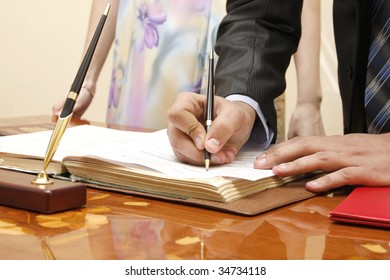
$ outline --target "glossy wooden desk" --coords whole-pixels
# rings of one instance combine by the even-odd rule
[[[0,206],[0,259],[229,259],[390,259],[390,231],[382,229],[336,224],[329,220],[329,213],[346,195],[319,196],[253,217],[245,217],[138,197],[112,192],[107,192],[90,188],[88,192],[87,205],[83,208],[50,215],[46,215]],[[3,126],[22,126],[28,130],[34,127],[26,124],[51,124],[50,117],[39,116],[35,118],[27,118],[0,120],[0,132]]]

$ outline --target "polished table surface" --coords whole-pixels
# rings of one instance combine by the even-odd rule
[[[344,259],[390,259],[390,230],[377,228],[339,224],[329,221],[329,212],[339,204],[345,196],[346,192],[339,192],[324,196],[318,196],[255,216],[248,217],[166,202],[157,200],[88,188],[87,195],[87,203],[83,208],[47,215],[8,207],[0,206],[0,259],[86,259],[90,260],[135,259],[182,259],[186,260],[209,259],[223,260],[228,259],[275,259],[279,260],[292,259],[329,259],[333,260]],[[0,134],[10,128],[21,128],[25,131],[34,131],[38,128],[52,125],[51,118],[46,116],[0,120]],[[71,125],[88,122],[74,120]]]

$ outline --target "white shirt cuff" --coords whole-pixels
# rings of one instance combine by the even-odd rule
[[[249,105],[255,110],[261,121],[263,126],[264,135],[261,135],[261,138],[259,143],[261,149],[265,149],[270,145],[272,140],[274,136],[274,133],[270,127],[268,127],[266,120],[261,110],[259,105],[256,101],[249,97],[244,95],[237,94],[233,94],[226,97],[226,99],[230,101],[240,101],[245,103]]]

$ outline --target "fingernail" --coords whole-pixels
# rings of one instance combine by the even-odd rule
[[[256,160],[256,164],[263,165],[266,163],[266,154],[264,153],[256,157],[255,162]]]
[[[281,164],[277,165],[275,165],[272,169],[274,174],[279,176],[287,172],[288,172],[288,165],[284,163]]]
[[[195,140],[195,144],[197,148],[198,149],[202,149],[203,148],[201,138],[199,137],[198,136]]]
[[[319,184],[317,180],[313,180],[315,181],[311,181],[307,182],[307,187],[315,189],[319,187]]]
[[[276,166],[276,168],[280,170],[286,170],[287,168],[287,164],[283,163]]]
[[[212,138],[208,140],[208,144],[214,149],[218,149],[220,144],[220,143],[217,139],[213,138]]]
[[[236,155],[236,152],[233,150],[229,150],[226,152],[229,162],[232,162],[234,159]]]
[[[221,164],[221,160],[220,157],[216,156],[217,155],[212,155],[211,158],[211,162],[217,164]]]

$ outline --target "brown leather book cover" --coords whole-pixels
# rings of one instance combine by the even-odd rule
[[[176,198],[147,193],[142,193],[127,189],[120,189],[103,185],[87,184],[90,187],[129,194],[136,196],[142,196],[152,198],[199,207],[225,212],[247,216],[254,216],[286,205],[304,200],[315,196],[316,194],[306,190],[305,185],[306,179],[291,182],[279,187],[266,190],[228,203],[218,202],[208,200],[191,198]]]

